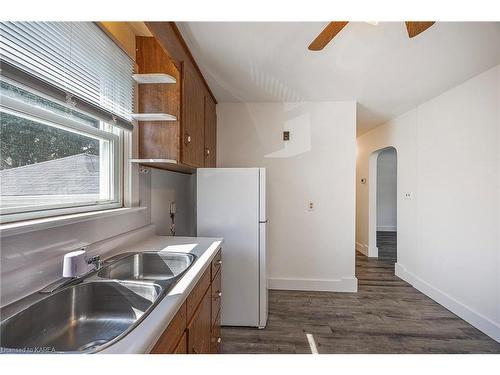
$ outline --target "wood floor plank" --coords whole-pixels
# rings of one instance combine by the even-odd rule
[[[356,275],[359,281],[357,293],[310,292],[271,290],[269,294],[269,316],[267,328],[261,330],[252,328],[232,327],[225,327],[221,329],[222,340],[221,353],[312,353],[307,336],[311,334],[319,353],[500,353],[500,344],[495,341],[403,281],[394,275],[395,249],[396,236],[386,235],[380,243],[379,254],[383,253],[382,259],[368,258],[359,253],[356,254]]]

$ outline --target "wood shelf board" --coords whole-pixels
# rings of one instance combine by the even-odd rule
[[[142,74],[133,74],[133,77],[137,83],[142,84],[173,84],[177,83],[176,78],[169,74],[163,73],[146,73]]]
[[[186,165],[180,164],[175,160],[169,159],[130,159],[130,163],[135,163],[153,168],[172,171],[187,174],[192,174],[196,172],[196,168],[191,167]]]
[[[165,113],[136,113],[132,114],[133,119],[139,121],[177,121],[177,117],[173,115]]]

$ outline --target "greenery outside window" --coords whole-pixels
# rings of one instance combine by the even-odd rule
[[[0,224],[24,220],[122,207],[124,199],[124,176],[128,171],[124,167],[125,151],[130,150],[132,122],[134,62],[94,22],[0,22]]]
[[[46,216],[67,212],[69,208],[78,208],[78,212],[118,207],[122,206],[121,191],[121,180],[122,130],[110,124],[77,111],[16,86],[2,81],[0,94],[0,210],[3,222]]]

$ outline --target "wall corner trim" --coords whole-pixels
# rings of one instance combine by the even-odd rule
[[[355,244],[355,249],[361,253],[366,256],[368,256],[368,245],[363,243],[357,242]]]
[[[309,291],[343,292],[357,292],[358,281],[356,277],[345,277],[347,278],[335,279],[302,279],[280,278],[268,278],[268,288],[276,290],[286,290]]]
[[[368,246],[368,257],[374,258],[378,258],[378,247],[374,246]]]
[[[499,343],[500,341],[500,324],[496,323],[490,319],[486,317],[449,295],[434,287],[409,271],[404,266],[399,263],[395,263],[395,275],[409,283],[415,288],[421,292],[446,308]]]

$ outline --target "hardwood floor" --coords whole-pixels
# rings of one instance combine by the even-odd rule
[[[356,257],[356,274],[358,278],[358,293],[305,292],[271,290],[269,297],[269,318],[267,327],[263,330],[237,327],[223,327],[221,353],[311,353],[315,346],[318,353],[500,353],[500,344],[496,342],[415,289],[394,275],[394,263],[366,257],[357,252]]]
[[[384,261],[393,262],[391,263],[396,263],[397,259],[397,232],[394,231],[390,232],[386,231],[377,231],[377,239],[376,243],[378,248],[378,259]]]

